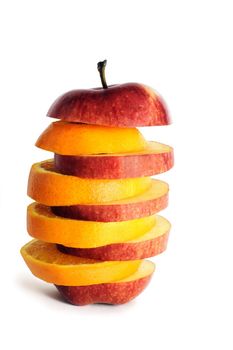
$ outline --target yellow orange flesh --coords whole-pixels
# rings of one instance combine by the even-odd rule
[[[144,234],[138,237],[131,240],[129,240],[126,242],[124,243],[137,243],[154,239],[154,238],[159,237],[169,232],[171,227],[171,226],[170,222],[163,217],[159,215],[155,215],[156,224],[147,232]]]
[[[155,264],[152,262],[148,260],[143,260],[139,266],[136,272],[125,278],[121,280],[117,281],[117,283],[134,281],[135,280],[146,277],[152,275],[155,270]]]
[[[87,204],[100,203],[120,200],[136,196],[147,190],[151,184],[151,178],[147,177],[127,179],[106,180],[94,179],[85,179],[74,176],[59,174],[54,168],[54,164],[53,160],[47,160],[39,163],[35,163],[31,168],[28,183],[28,194],[31,198],[40,203],[51,206],[62,206],[80,204]]]
[[[33,240],[21,248],[21,253],[27,265],[32,273],[37,277],[47,282],[67,286],[81,286],[94,284],[114,282],[115,281],[124,279],[135,273],[141,264],[141,260],[127,261],[113,261],[101,262],[97,260],[81,258],[74,256],[62,253],[57,249],[55,244],[51,243],[47,243],[39,240]]]
[[[69,219],[58,216],[52,213],[51,208],[37,203],[33,203],[28,206],[27,215],[27,223],[28,233],[33,237],[48,242],[61,244],[72,247],[83,248],[91,248],[114,243],[118,243],[137,238],[137,237],[145,234],[155,225],[156,221],[155,215],[149,216],[142,218],[127,221],[113,222],[105,222],[89,221]]]
[[[138,151],[124,152],[120,152],[112,154],[111,153],[111,157],[117,157],[121,156],[122,157],[132,155],[138,155],[157,154],[173,152],[173,148],[171,146],[157,142],[153,141],[147,141],[144,149]],[[98,157],[102,157],[106,155],[104,154],[97,154],[94,156]],[[94,155],[92,154],[88,154],[84,156],[87,157],[91,157]]]
[[[117,205],[130,204],[144,202],[159,198],[164,196],[168,194],[169,190],[169,186],[166,182],[159,180],[155,179],[151,179],[151,186],[147,187],[149,188],[140,194],[127,199],[122,199],[117,201],[113,201],[106,203],[101,203],[101,207],[103,205],[109,206],[110,205]]]
[[[129,128],[109,127],[83,124],[71,123],[61,121],[57,121],[50,124],[48,128],[41,134],[36,143],[36,146],[45,150],[64,155],[76,155],[89,154],[112,153],[131,152],[140,151],[146,148],[146,142],[141,133],[135,128]]]

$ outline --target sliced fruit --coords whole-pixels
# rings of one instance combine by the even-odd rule
[[[48,242],[55,243],[59,243],[70,247],[87,248],[99,247],[108,244],[128,241],[129,239],[133,239],[142,235],[149,231],[154,226],[156,222],[155,216],[151,216],[127,221],[104,223],[106,222],[86,221],[69,219],[57,216],[52,212],[50,207],[37,203],[33,203],[28,206],[27,215],[27,225],[28,233],[33,237]]]
[[[120,279],[125,278],[134,273],[138,268],[141,262],[140,260],[123,262],[104,262],[97,260],[82,258],[62,253],[57,248],[55,244],[45,242],[38,240],[33,240],[21,248],[21,253],[28,267],[35,276],[47,282],[67,286],[79,286],[113,282]]]
[[[118,221],[125,221],[137,218],[145,217],[156,213],[167,207],[168,201],[168,193],[169,189],[168,184],[162,181],[153,179],[150,187],[142,194],[126,199],[104,203],[105,204],[99,203],[83,205],[61,206],[53,206],[52,211],[57,215],[73,219],[97,221],[107,222]]]
[[[141,293],[145,288],[148,284],[154,271],[155,266],[152,262],[148,261],[142,261],[137,271],[125,279],[123,279],[113,283],[108,283],[93,285],[78,287],[80,286],[60,286],[56,285],[57,289],[66,300],[70,303],[76,305],[84,305],[97,303],[116,304],[123,304],[133,299]]]
[[[127,84],[114,85],[110,86],[106,89],[99,88],[86,90],[83,89],[70,91],[64,94],[57,99],[50,108],[47,115],[54,118],[61,119],[66,121],[83,123],[100,125],[128,127],[142,126],[163,125],[170,124],[170,117],[165,103],[161,97],[151,88],[142,84],[134,83],[125,83]]]
[[[64,155],[76,155],[89,154],[112,153],[140,151],[146,148],[146,142],[141,133],[135,128],[118,128],[101,126],[62,122],[61,120],[50,124],[48,128],[41,134],[36,143],[36,146],[45,150]]]
[[[166,145],[155,142],[148,142],[146,150],[130,153],[121,153],[109,155],[105,154],[97,155],[85,155],[77,156],[54,154],[54,160],[55,168],[60,172],[66,174],[77,176],[84,178],[115,179],[130,178],[155,175],[169,170],[173,166],[174,162],[173,149]]]
[[[49,206],[64,206],[78,204],[89,204],[101,202],[107,202],[132,197],[143,192],[149,188],[151,184],[151,179],[147,177],[128,179],[112,180],[84,179],[74,176],[59,174],[54,168],[54,164],[53,160],[47,160],[34,164],[31,169],[28,182],[28,195],[36,201]]]
[[[62,245],[58,245],[58,249],[62,252],[77,256],[101,260],[106,261],[136,260],[151,257],[157,255],[161,253],[166,249],[171,224],[163,217],[156,215],[156,223],[151,230],[144,234],[132,240],[127,241],[119,243],[111,244],[100,247],[87,249],[76,248],[71,244],[70,247]]]

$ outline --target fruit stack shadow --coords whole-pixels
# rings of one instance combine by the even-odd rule
[[[166,249],[171,224],[157,213],[166,207],[168,202],[168,183],[150,177],[169,170],[173,165],[173,149],[169,146],[153,141],[146,141],[136,126],[161,125],[170,124],[164,101],[149,88],[139,84],[126,84],[97,90],[75,90],[60,97],[51,107],[48,116],[61,119],[50,124],[35,143],[37,147],[54,153],[54,158],[34,164],[31,169],[28,182],[28,194],[35,202],[29,205],[27,211],[27,228],[29,235],[34,238],[21,249],[21,254],[32,273],[37,277],[49,283],[54,284],[65,300],[75,305],[83,305],[95,303],[122,304],[130,301],[142,292],[149,282],[155,268],[154,263],[145,259],[161,253]]]

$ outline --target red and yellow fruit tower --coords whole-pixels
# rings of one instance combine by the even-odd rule
[[[168,183],[149,177],[169,170],[173,165],[173,151],[171,147],[153,141],[147,142],[136,127],[162,125],[166,125],[170,122],[166,106],[160,97],[149,87],[135,83],[107,86],[105,78],[106,61],[102,61],[98,66],[103,87],[87,90],[73,90],[59,97],[50,108],[48,116],[60,120],[54,122],[44,131],[36,142],[36,146],[45,150],[54,152],[54,159],[43,161],[32,166],[28,182],[28,195],[35,201],[27,208],[27,231],[34,239],[21,248],[21,254],[32,273],[37,277],[49,283],[53,283],[67,301],[73,304],[80,305],[95,303],[122,304],[136,297],[147,285],[154,271],[154,263],[144,259],[162,253],[166,248],[171,223],[157,213],[166,207],[168,202]]]

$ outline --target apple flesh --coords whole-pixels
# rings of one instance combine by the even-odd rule
[[[152,215],[166,208],[168,204],[168,185],[162,181],[153,179],[151,187],[142,194],[137,196],[126,199],[113,202],[109,202],[106,204],[89,204],[83,205],[61,206],[55,206],[51,207],[54,214],[63,217],[82,220],[99,221],[106,222],[121,221],[125,221]]]
[[[154,264],[149,261],[143,261],[137,272],[127,278],[123,280],[110,283],[97,284],[86,286],[65,286],[55,285],[58,290],[65,300],[72,304],[82,306],[80,305],[85,305],[97,303],[101,303],[117,305],[126,303],[130,301],[140,294],[144,290],[148,284],[154,271]]]
[[[111,179],[133,178],[136,177],[151,176],[165,172],[172,168],[174,161],[173,150],[171,147],[155,142],[148,142],[148,148],[144,151],[132,153],[125,153],[110,155],[105,154],[97,155],[87,155],[75,156],[54,154],[54,164],[56,169],[63,174],[72,175],[84,178]]]
[[[136,83],[125,83],[127,84],[112,85],[107,88],[83,89],[73,90],[66,93],[61,96],[53,103],[48,112],[47,116],[70,122],[74,122],[106,126],[129,127],[151,126],[160,125],[166,125],[170,124],[170,117],[165,103],[160,96],[155,93],[153,89],[142,84]]]

